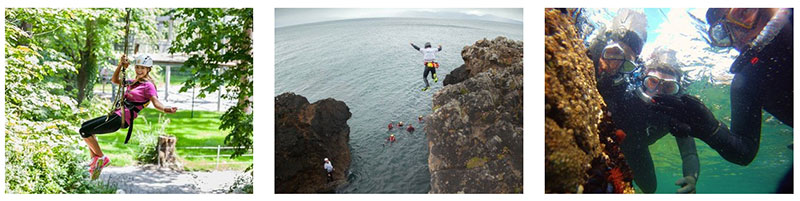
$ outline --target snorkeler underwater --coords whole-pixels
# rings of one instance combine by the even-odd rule
[[[641,9],[547,8],[545,12],[545,193],[793,193],[793,8],[649,8]]]

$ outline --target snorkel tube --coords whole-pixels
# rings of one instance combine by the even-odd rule
[[[647,94],[644,90],[643,79],[644,81],[644,73],[645,75],[644,68],[640,68],[636,70],[638,71],[634,73],[633,73],[629,80],[629,85],[627,91],[630,93],[634,94],[639,98],[645,103],[648,104],[653,102],[653,100],[651,96],[647,95]]]
[[[770,20],[767,24],[759,34],[749,45],[751,49],[756,51],[754,52],[759,52],[762,48],[769,44],[780,32],[784,26],[788,23],[792,13],[792,10],[789,8],[780,8],[776,13]]]
[[[653,103],[653,100],[651,96],[647,95],[647,93],[643,91],[643,85],[642,87],[641,85],[637,87],[636,92],[635,94],[644,102],[647,104]]]

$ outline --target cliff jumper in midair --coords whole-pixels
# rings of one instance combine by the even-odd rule
[[[136,75],[135,79],[129,80],[125,79],[125,71],[130,63],[125,55],[128,51],[128,38],[131,10],[128,10],[126,17],[126,26],[124,52],[116,69],[112,77],[112,82],[121,86],[115,95],[114,102],[111,111],[106,115],[89,120],[83,123],[79,132],[88,146],[92,156],[89,166],[89,172],[92,179],[96,179],[104,167],[110,163],[110,159],[103,154],[95,135],[115,132],[121,128],[129,128],[125,142],[126,144],[130,138],[133,127],[133,123],[139,112],[152,102],[155,108],[166,113],[176,113],[177,107],[165,107],[157,98],[157,91],[153,83],[149,73],[153,64],[153,58],[147,55],[139,55],[135,61],[135,69]]]
[[[428,73],[431,72],[434,82],[438,82],[438,78],[436,72],[436,70],[439,66],[438,62],[435,61],[435,53],[442,50],[442,46],[438,44],[438,49],[432,48],[430,42],[426,42],[423,49],[421,49],[417,46],[411,43],[412,47],[419,51],[423,54],[424,66],[423,81],[424,79],[425,86],[422,91],[428,90],[430,86],[427,80]]]

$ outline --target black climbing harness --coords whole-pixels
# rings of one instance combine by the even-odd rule
[[[132,102],[124,99],[123,103],[125,108],[129,110],[128,116],[130,120],[130,126],[129,124],[128,129],[126,137],[124,143],[127,144],[132,134],[132,132],[134,124],[133,113],[137,114],[141,111],[140,110],[137,106],[142,106],[146,107],[146,104],[150,103],[149,102],[149,100],[144,102]],[[125,124],[126,124],[125,119],[124,117],[122,122],[123,126],[120,128],[122,128],[126,127]],[[123,115],[124,114],[124,110],[122,110]]]

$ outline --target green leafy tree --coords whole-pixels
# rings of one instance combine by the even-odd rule
[[[225,143],[236,148],[232,157],[240,156],[252,148],[253,127],[252,122],[253,115],[250,111],[253,92],[252,78],[253,72],[252,42],[253,14],[253,8],[180,8],[169,11],[175,18],[183,20],[178,29],[181,30],[178,34],[170,49],[171,53],[185,53],[191,55],[183,65],[191,68],[191,78],[185,81],[180,91],[184,92],[195,86],[201,87],[198,97],[204,97],[224,87],[233,95],[224,94],[222,98],[238,100],[236,105],[228,109],[221,118],[220,130],[231,130],[225,139]],[[221,67],[225,64],[234,64],[231,66]]]
[[[115,189],[104,187],[88,180],[85,162],[87,149],[80,144],[81,140],[78,134],[78,127],[84,119],[98,116],[107,112],[108,102],[91,96],[93,82],[98,67],[117,59],[113,51],[113,42],[121,40],[122,9],[89,9],[7,8],[5,14],[5,95],[6,131],[5,135],[6,193],[113,193]],[[155,16],[141,17],[141,21],[145,21]],[[87,100],[80,105],[77,100]],[[147,35],[146,28],[141,28],[143,32]],[[137,21],[132,17],[132,23]]]
[[[18,44],[29,45],[35,45],[42,48],[42,55],[45,60],[54,60],[67,61],[77,70],[77,74],[65,74],[58,78],[72,83],[64,85],[65,91],[75,98],[79,105],[86,99],[93,96],[93,88],[96,81],[100,66],[111,66],[118,58],[114,51],[114,44],[123,42],[124,37],[125,13],[124,9],[110,9],[106,8],[90,9],[62,9],[40,8],[16,8],[7,10],[7,19],[11,18],[14,25],[21,28],[29,37],[16,38]],[[155,36],[155,17],[142,17],[142,15],[132,15],[131,20],[131,29],[133,33],[146,41],[151,41]],[[153,15],[157,12],[164,12],[152,9],[135,9],[134,13]]]
[[[35,30],[33,24],[22,23],[16,16],[27,15],[40,11],[35,9],[6,9],[5,78],[6,117],[5,156],[6,193],[82,193],[113,192],[113,189],[107,189],[93,184],[86,179],[86,172],[82,162],[83,158],[76,126],[81,117],[92,116],[91,112],[78,109],[75,100],[66,94],[63,87],[66,82],[59,78],[64,75],[75,75],[78,71],[72,66],[72,62],[54,55],[59,52],[38,46],[42,43],[31,30]],[[42,15],[43,20],[52,20],[53,15]]]

